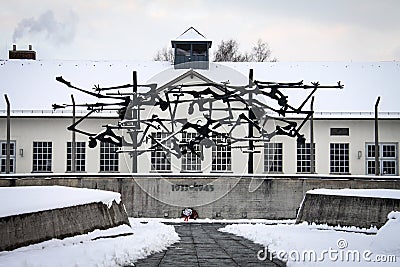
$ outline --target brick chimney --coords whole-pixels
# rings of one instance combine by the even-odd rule
[[[13,49],[11,50],[9,50],[9,59],[23,59],[32,60],[36,60],[36,52],[32,50],[32,45],[30,45],[28,46],[28,50],[17,50],[17,45],[15,44],[13,44]]]

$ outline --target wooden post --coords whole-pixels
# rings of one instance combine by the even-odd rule
[[[76,172],[76,132],[74,131],[72,131],[72,135],[71,154],[71,172]],[[75,103],[74,97],[71,93],[72,105],[73,103],[72,125],[75,125],[76,120],[76,116]]]
[[[311,174],[314,174],[315,172],[315,162],[314,143],[314,107],[313,109],[314,103],[314,95],[311,99],[311,103],[310,107],[312,114],[310,118],[310,162],[310,170]]]
[[[10,103],[7,94],[4,94],[7,106],[7,110],[6,131],[6,174],[9,174],[10,172],[10,144],[11,146],[10,138],[11,134],[10,121]],[[14,150],[16,149],[15,147]]]
[[[378,106],[380,101],[380,97],[379,95],[375,104],[375,175],[378,176],[380,175],[379,156],[379,137],[378,112]]]
[[[253,130],[253,126],[249,121],[248,126],[248,136],[249,140],[248,144],[249,148],[248,159],[248,174],[253,174],[254,172],[254,143],[252,139],[254,136]],[[251,90],[249,93],[248,106],[249,104],[249,110],[248,114],[250,121],[254,120],[255,118],[254,114],[252,110],[252,100],[253,98]],[[249,74],[249,86],[251,89],[251,87],[253,83],[253,69],[250,69]]]

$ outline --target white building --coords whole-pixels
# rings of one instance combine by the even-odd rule
[[[373,175],[375,171],[374,140],[375,136],[374,105],[379,95],[381,99],[379,106],[379,149],[380,173],[386,175],[399,175],[398,145],[400,141],[400,113],[398,84],[400,84],[400,64],[396,62],[368,62],[364,63],[342,62],[302,62],[290,63],[286,62],[240,63],[229,62],[218,64],[208,63],[208,49],[212,43],[192,28],[172,42],[181,64],[177,67],[167,62],[98,61],[64,61],[0,60],[0,89],[11,101],[11,173],[47,172],[63,173],[72,171],[71,155],[72,133],[66,129],[72,124],[72,109],[52,110],[52,104],[70,103],[72,93],[77,103],[95,103],[100,100],[56,82],[56,77],[60,76],[80,88],[91,89],[95,85],[105,87],[132,83],[132,72],[136,71],[139,84],[157,83],[158,93],[162,95],[173,85],[191,84],[205,82],[225,83],[229,81],[229,85],[247,85],[249,70],[253,70],[254,80],[276,82],[297,82],[303,80],[304,84],[318,81],[322,85],[336,85],[340,80],[345,89],[319,89],[315,95],[313,134],[315,150],[315,172],[319,174],[334,174]],[[164,135],[160,126],[158,130],[152,129],[144,136],[143,145],[139,150],[153,150],[138,154],[137,169],[138,173],[161,172],[195,172],[199,173],[228,172],[239,174],[248,173],[248,141],[232,144],[226,140],[221,140],[224,146],[214,146],[203,149],[203,159],[191,153],[176,156],[172,153],[166,155],[162,148],[154,150],[155,139],[163,140]],[[253,162],[254,173],[281,173],[286,174],[311,173],[310,148],[310,120],[300,130],[306,139],[305,146],[298,147],[295,137],[275,136],[268,142],[257,142]],[[88,148],[88,136],[76,133],[76,172],[103,173],[113,172],[130,173],[134,168],[129,153],[114,153],[117,148],[108,143],[100,143],[94,148]],[[116,111],[106,111],[95,113],[80,123],[78,128],[90,133],[98,133],[104,130],[104,125],[117,125],[119,120]],[[187,105],[183,104],[177,109],[175,119],[185,119],[203,126],[205,122],[204,112],[199,109],[200,105],[194,105],[193,113],[189,114]],[[6,172],[6,106],[0,111],[1,173]],[[292,106],[298,107],[311,91],[289,89],[284,92]],[[140,116],[150,119],[152,115],[163,116],[159,106],[145,108]],[[196,132],[176,135],[183,144],[195,136]],[[273,131],[280,121],[270,119],[265,127],[269,131]],[[242,125],[236,129],[237,136],[246,137],[248,129]],[[297,114],[286,116],[301,124],[302,120]],[[86,114],[88,110],[78,109],[77,120]],[[116,129],[117,133],[127,137],[127,133]],[[307,102],[304,108],[308,109],[311,103]],[[259,101],[272,101],[266,97]],[[122,150],[131,149],[123,146]]]

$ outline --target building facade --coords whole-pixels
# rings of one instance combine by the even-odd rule
[[[399,176],[400,114],[396,100],[396,86],[399,82],[400,65],[396,62],[358,63],[290,63],[278,62],[236,63],[230,62],[215,64],[209,62],[211,42],[192,27],[172,42],[175,52],[175,65],[165,62],[86,61],[46,61],[2,60],[0,67],[0,86],[6,90],[11,102],[10,173],[67,173],[71,172],[92,173],[231,173],[237,175],[249,173],[262,174],[290,174],[375,175],[375,122],[372,110],[377,96],[382,96],[382,110],[379,114],[379,154],[378,158],[380,175]],[[254,73],[254,80],[277,82],[317,81],[330,85],[341,81],[345,86],[343,90],[326,89],[315,95],[314,116],[312,128],[310,120],[306,121],[299,133],[305,137],[305,144],[289,136],[277,135],[270,139],[261,138],[253,140],[247,123],[235,125],[237,117],[246,117],[246,103],[235,103],[230,107],[222,97],[224,88],[209,88],[212,83],[235,86],[249,84],[249,73]],[[156,91],[149,93],[151,104],[137,103],[141,114],[130,115],[122,120],[115,111],[99,110],[81,122],[78,128],[95,137],[106,129],[125,138],[121,148],[112,143],[97,140],[97,144],[90,143],[88,135],[76,133],[74,154],[72,132],[67,130],[73,120],[71,110],[67,108],[61,111],[50,110],[53,103],[69,103],[73,92],[78,103],[95,103],[100,100],[68,88],[56,81],[56,77],[63,77],[82,88],[92,89],[94,84],[100,83],[109,86],[132,83],[132,70],[136,72],[139,85],[156,84]],[[5,110],[0,110],[0,172],[6,173],[6,134],[7,118]],[[295,107],[310,105],[303,100],[310,94],[305,90],[287,90],[288,102]],[[263,127],[269,132],[285,127],[279,114],[267,115]],[[132,121],[139,118],[147,120],[137,132],[136,140],[141,146],[135,148],[132,144],[132,124],[117,128],[123,121]],[[210,129],[217,129],[229,134],[212,136],[194,144],[190,142],[202,131],[199,127],[208,124],[207,133],[211,133]],[[211,108],[197,96],[205,90],[213,91],[206,97],[222,99]],[[297,114],[287,114],[285,118],[300,125],[304,120]],[[182,121],[192,125],[185,131],[172,131],[170,127],[184,127]],[[76,121],[85,116],[89,111],[80,108],[76,116]],[[211,124],[211,115],[219,121],[230,120],[224,125]],[[274,98],[257,98],[262,103],[273,100],[271,106],[277,102]],[[168,107],[162,107],[167,93],[171,93]],[[179,91],[188,85],[192,86],[188,92]],[[252,127],[251,131],[257,132],[257,127]],[[163,121],[168,114],[169,121]]]
[[[315,174],[334,174],[375,175],[374,124],[373,114],[364,114],[365,118],[357,118],[357,114],[321,114],[315,113],[314,125]],[[64,173],[71,172],[71,148],[72,134],[65,129],[71,124],[71,117],[54,113],[28,115],[15,112],[11,115],[11,173],[34,173],[41,172]],[[161,150],[142,154],[138,158],[138,173],[156,172],[187,173],[225,173],[242,174],[247,173],[247,160],[248,154],[239,149],[232,149],[227,142],[225,147],[218,147],[204,149],[204,159],[190,153],[179,158],[173,155],[165,156],[165,152]],[[311,173],[309,121],[305,126],[304,134],[307,140],[305,146],[298,145],[296,140],[286,137],[276,137],[270,142],[266,142],[254,157],[254,173],[259,174],[307,174]],[[114,153],[120,148],[108,143],[102,143],[94,148],[88,148],[88,139],[84,136],[77,134],[76,143],[76,172],[99,173],[129,173],[132,169],[132,160],[128,153]],[[379,151],[380,173],[384,175],[398,175],[399,157],[398,146],[399,142],[400,120],[397,114],[380,114],[384,117],[379,120]],[[94,117],[85,122],[84,128],[95,131],[99,130],[99,126],[106,124],[114,124],[118,122],[118,118],[109,113],[109,117]],[[1,173],[5,173],[6,146],[5,133],[6,119],[3,112],[0,118],[1,168]],[[162,140],[162,133],[153,132],[154,137]],[[190,137],[185,134],[182,141]]]

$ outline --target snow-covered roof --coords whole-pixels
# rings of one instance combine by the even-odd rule
[[[110,207],[113,201],[119,204],[121,200],[121,196],[119,193],[101,190],[81,188],[76,188],[60,186],[22,186],[20,187],[0,187],[0,200],[2,204],[0,207],[0,217],[3,217],[40,211],[49,210],[93,203],[102,202]]]
[[[335,85],[339,80],[344,85],[344,89],[319,89],[315,95],[314,111],[330,117],[338,115],[355,114],[368,117],[372,114],[377,97],[381,96],[379,111],[394,114],[400,113],[400,91],[398,87],[400,83],[400,62],[368,62],[364,63],[342,62],[299,62],[295,63],[285,62],[266,62],[260,63],[229,62],[218,64],[211,62],[209,70],[194,70],[216,82],[224,82],[229,80],[230,85],[244,85],[240,81],[245,81],[250,69],[254,69],[254,79],[262,81],[285,82],[297,82],[303,80],[305,84],[318,81],[323,85]],[[90,89],[97,85],[104,87],[127,84],[132,84],[132,72],[137,71],[138,83],[143,84],[163,76],[163,84],[183,74],[186,70],[175,70],[169,62],[104,61],[38,60],[2,60],[0,64],[0,91],[9,97],[12,110],[50,110],[53,103],[71,103],[71,94],[73,94],[77,103],[92,103],[98,101],[98,99],[69,88],[55,80],[56,76],[61,76],[66,80],[81,88]],[[284,94],[289,96],[289,102],[295,106],[300,104],[310,91],[298,90],[285,90]],[[0,101],[0,110],[5,110],[5,101]]]
[[[212,41],[208,39],[197,30],[194,27],[190,27],[183,33],[174,40],[171,41],[203,41],[210,42]]]

